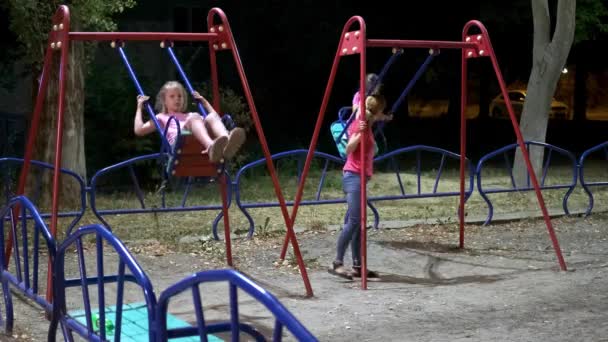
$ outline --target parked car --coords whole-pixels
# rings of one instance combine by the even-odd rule
[[[449,100],[441,99],[443,100],[425,100],[414,98],[412,99],[408,99],[408,116],[416,118],[438,118],[448,114],[449,104]],[[473,119],[477,117],[479,113],[479,104],[474,103],[472,104],[468,103],[465,113],[467,119]]]
[[[509,114],[502,94],[500,94],[492,100],[490,104],[489,113],[490,117],[499,118],[508,118]],[[551,108],[549,115],[549,119],[555,119],[570,120],[572,119],[569,108],[565,103],[552,99]],[[521,117],[523,106],[526,96],[526,90],[509,90],[508,95],[512,105],[515,114],[518,119]]]

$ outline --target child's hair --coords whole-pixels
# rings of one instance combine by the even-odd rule
[[[382,95],[371,95],[366,97],[365,106],[366,106],[365,115],[365,119],[368,120],[373,116],[384,112],[384,110],[386,107],[386,98]]]
[[[369,73],[366,77],[366,95],[381,95],[383,90],[383,85],[380,81],[378,75],[374,73]],[[369,90],[373,87],[375,87],[371,90]]]
[[[167,109],[165,103],[165,95],[168,90],[173,89],[178,89],[182,96],[182,105],[180,109],[181,112],[185,112],[187,110],[188,98],[187,92],[182,84],[176,81],[167,81],[161,88],[156,97],[155,107],[156,111],[162,113],[166,113]]]
[[[380,113],[384,111],[387,103],[385,97],[382,95],[371,95],[366,98],[366,109],[370,111],[373,115],[374,114]]]

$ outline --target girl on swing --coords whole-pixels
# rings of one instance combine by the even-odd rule
[[[189,130],[203,147],[202,154],[207,154],[211,163],[217,163],[224,159],[231,159],[236,153],[245,141],[245,133],[244,129],[237,127],[228,132],[223,124],[219,115],[206,99],[195,90],[192,94],[194,99],[201,102],[208,114],[206,118],[195,112],[187,112],[188,96],[182,84],[176,81],[169,81],[162,86],[156,97],[155,109],[158,113],[156,117],[164,131],[172,115],[179,122],[180,130]],[[150,97],[140,94],[137,98],[137,107],[134,122],[134,133],[138,136],[143,136],[155,131],[154,123],[150,120],[144,123],[142,116],[143,105]],[[172,146],[177,140],[178,129],[175,121],[171,119],[166,135],[168,141]]]

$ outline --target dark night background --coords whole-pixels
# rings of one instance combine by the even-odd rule
[[[464,1],[368,2],[356,4],[350,1],[308,1],[295,2],[275,1],[250,2],[218,1],[209,4],[223,9],[228,16],[253,93],[254,98],[272,152],[307,146],[311,138],[343,26],[352,15],[360,15],[366,20],[369,39],[460,40],[463,25],[470,19],[480,19],[489,31],[506,82],[526,82],[531,68],[532,24],[530,0],[518,0],[509,2],[491,1]],[[439,119],[414,119],[407,116],[407,100],[398,110],[395,121],[387,126],[386,133],[391,148],[414,144],[427,144],[457,151],[460,84],[460,53],[455,50],[444,50],[413,90],[412,95],[433,99],[450,100],[449,114]],[[485,119],[489,102],[497,95],[499,89],[488,58],[469,62],[470,91],[473,98],[481,103],[481,118],[469,121],[469,148],[471,154],[476,155],[515,141],[510,121]],[[550,122],[547,142],[578,152],[604,140],[605,122],[577,120]],[[320,139],[319,150],[335,152],[327,127],[336,117],[338,108],[349,104],[358,84],[358,57],[350,56],[341,60]],[[409,50],[394,64],[385,80],[389,106],[395,101],[426,56],[427,50]],[[591,71],[605,67],[606,56],[599,53],[596,47],[604,45],[606,41],[575,45],[572,50],[569,63],[587,66]],[[378,72],[390,56],[390,49],[368,49],[368,72]],[[226,57],[225,74],[236,76],[231,61]],[[226,82],[234,84],[234,80],[223,78]]]
[[[488,30],[506,82],[526,82],[531,68],[532,28],[530,0],[500,1],[422,1],[404,2],[372,1],[355,3],[351,1],[275,1],[203,1],[195,3],[205,16],[210,7],[221,7],[228,17],[253,94],[254,100],[272,153],[294,148],[308,147],[344,24],[352,15],[360,15],[366,20],[368,39],[460,40],[464,24],[471,19],[480,19]],[[412,96],[450,101],[448,115],[433,119],[412,118],[407,115],[407,100],[397,111],[395,120],[387,126],[386,133],[391,149],[412,144],[427,144],[458,152],[459,133],[460,55],[456,50],[444,50],[413,89]],[[469,61],[469,90],[472,100],[480,104],[480,117],[468,121],[469,157],[475,159],[497,147],[516,142],[510,121],[488,119],[488,104],[500,91],[488,58]],[[578,84],[575,90],[575,121],[550,121],[546,141],[577,153],[605,140],[606,121],[584,121],[585,87]],[[339,107],[349,105],[358,84],[358,56],[342,58],[319,140],[319,150],[335,154],[328,127],[336,117]],[[390,107],[427,55],[426,49],[408,50],[392,68],[385,80],[386,93]],[[606,60],[605,39],[597,41],[577,43],[572,49],[568,64],[582,75],[606,69]],[[154,1],[139,1],[138,6],[119,17],[119,30],[127,30],[131,21],[166,21],[169,8],[179,7],[182,2],[192,7],[192,2],[179,1],[153,6]],[[220,84],[229,86],[242,94],[235,67],[230,56],[220,55]],[[390,55],[390,49],[368,49],[368,72],[378,72]],[[200,54],[202,63],[208,63],[207,51]],[[174,30],[181,31],[180,22],[174,22]],[[249,146],[255,151],[255,143]]]

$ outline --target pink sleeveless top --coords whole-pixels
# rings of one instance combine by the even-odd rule
[[[189,115],[188,113],[163,113],[155,115],[160,124],[161,128],[165,129],[169,121],[170,117],[174,116],[178,121],[180,125],[180,129],[184,131],[184,126]],[[177,139],[178,131],[175,120],[172,119],[169,126],[167,130],[166,138],[171,145],[173,145]]]

